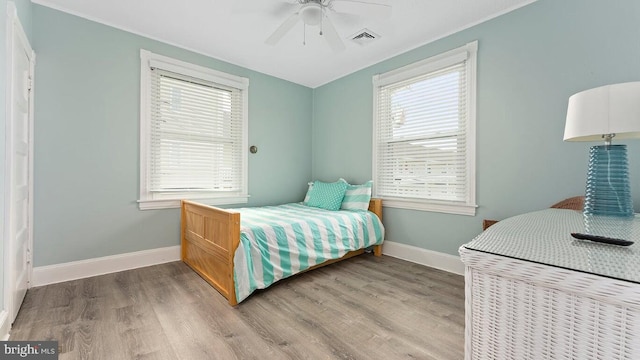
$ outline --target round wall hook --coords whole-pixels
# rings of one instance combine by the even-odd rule
[[[258,151],[258,150],[257,146],[253,145],[251,147],[250,145],[249,151],[253,154],[257,153]]]

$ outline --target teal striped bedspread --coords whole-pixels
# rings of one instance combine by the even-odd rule
[[[257,289],[264,289],[277,281],[305,270],[317,264],[341,257],[350,251],[381,244],[384,238],[384,226],[374,213],[366,211],[330,211],[306,206],[299,203],[284,204],[286,205],[235,209],[241,213],[241,236],[239,245],[234,255],[234,277],[237,302],[241,302]]]

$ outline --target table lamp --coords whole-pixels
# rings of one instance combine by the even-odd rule
[[[585,215],[600,215],[627,218],[634,215],[628,172],[628,165],[626,145],[611,145],[612,140],[640,138],[640,82],[629,82],[599,87],[577,93],[569,98],[564,137],[564,141],[604,141],[604,145],[598,145],[590,147],[590,154],[587,177],[584,210]]]

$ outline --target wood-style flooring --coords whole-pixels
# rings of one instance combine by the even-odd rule
[[[60,348],[60,359],[185,359],[189,360],[214,359],[462,359],[464,355],[464,277],[385,256],[379,258],[365,254],[360,256],[286,279],[265,290],[257,292],[236,307],[230,307],[224,298],[182,262],[176,262],[30,289],[11,332],[10,340],[58,340]]]

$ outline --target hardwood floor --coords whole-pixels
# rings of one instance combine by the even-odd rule
[[[385,256],[379,258],[366,254],[284,280],[266,290],[257,292],[235,308],[230,307],[224,298],[184,264],[177,262],[30,289],[12,330],[10,340],[58,340],[62,359],[331,359],[463,359],[464,352],[464,279],[460,276]]]

